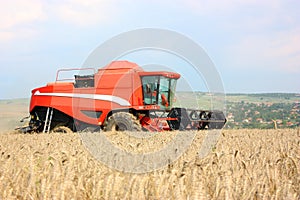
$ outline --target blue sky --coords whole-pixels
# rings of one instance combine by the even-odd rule
[[[264,1],[252,0],[239,1],[235,0],[212,1],[196,0],[188,0],[182,1],[176,0],[154,1],[132,0],[121,1],[111,0],[93,0],[89,1],[81,0],[12,0],[1,3],[0,11],[1,15],[0,24],[0,86],[2,90],[0,94],[0,99],[29,97],[31,89],[54,81],[58,69],[65,67],[80,67],[91,52],[98,46],[115,35],[138,28],[159,28],[172,30],[185,35],[199,44],[207,53],[214,63],[221,76],[226,93],[300,92],[300,1],[278,0],[268,0]]]

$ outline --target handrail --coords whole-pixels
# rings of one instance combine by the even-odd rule
[[[75,79],[76,78],[69,78],[59,79],[59,75],[61,72],[72,71],[79,71],[88,70],[92,70],[94,75],[96,72],[95,68],[70,68],[68,69],[59,69],[56,74],[56,82],[61,81],[71,81]]]

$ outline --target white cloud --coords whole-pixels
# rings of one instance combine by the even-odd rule
[[[6,1],[1,3],[0,11],[1,15],[0,22],[0,29],[6,29],[11,28],[17,25],[34,21],[43,18],[42,5],[40,1],[38,0],[22,1],[24,0],[12,0],[10,1]]]
[[[79,26],[87,26],[94,25],[98,23],[108,23],[114,21],[115,18],[118,17],[118,2],[114,0],[88,0],[90,1],[82,0],[66,0],[56,5],[57,9],[57,14],[59,18],[66,22]]]
[[[9,42],[17,38],[18,39],[26,39],[35,37],[38,33],[39,32],[33,29],[27,28],[16,28],[14,29],[4,30],[0,30],[0,43]]]
[[[300,41],[300,26],[299,28],[291,30],[283,31],[280,32],[273,37],[271,39],[271,45],[272,45],[269,50],[269,54],[268,55],[270,59],[272,58],[277,60],[278,62],[278,67],[289,72],[296,72],[300,73]]]
[[[239,70],[246,68],[257,70],[262,67],[265,67],[265,70],[285,72],[286,73],[300,73],[300,26],[299,19],[300,15],[297,9],[297,6],[283,0],[267,0],[263,1],[255,0],[247,0],[243,1],[235,0],[212,1],[200,0],[186,0],[185,5],[195,14],[209,20],[214,19],[217,26],[226,33],[222,40],[230,39],[228,46],[222,47],[225,59],[228,65]]]
[[[15,39],[21,39],[32,38],[32,36],[36,36],[41,29],[43,29],[44,24],[39,24],[35,23],[43,21],[47,23],[51,20],[59,26],[63,26],[62,21],[75,26],[90,26],[98,24],[111,22],[118,16],[119,10],[118,11],[119,5],[115,0],[69,0],[55,1],[33,0],[12,0],[8,1],[1,2],[0,12],[1,14],[0,23],[0,42],[9,42]]]
[[[199,0],[185,0],[184,5],[190,9],[192,11],[201,15],[212,14],[216,14],[214,15],[236,12],[240,9],[250,8],[257,6],[267,8],[270,10],[276,9],[280,7],[280,1],[282,0],[263,0],[265,1],[257,0],[242,0],[244,1],[236,0],[225,0],[219,1]],[[183,1],[178,1],[181,2]]]
[[[15,33],[13,32],[8,31],[4,31],[0,30],[0,41],[9,41],[15,37]]]
[[[35,30],[31,30],[26,26],[33,22],[38,21],[45,18],[45,16],[42,9],[42,5],[41,1],[37,0],[24,1],[22,0],[12,0],[10,1],[5,1],[1,3],[0,11],[1,15],[0,22],[0,42],[9,41],[13,39],[18,37],[25,38],[34,35]]]
[[[300,73],[300,62],[299,64],[300,56],[300,28],[296,29],[277,32],[270,35],[253,35],[245,37],[234,45],[224,48],[224,56],[226,57],[226,61],[233,67],[241,69],[242,68],[247,68],[251,69],[256,70],[262,67],[271,71],[281,71],[287,73]]]

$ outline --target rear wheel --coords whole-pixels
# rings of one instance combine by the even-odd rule
[[[114,113],[114,114],[108,118],[105,128],[106,131],[141,131],[141,126],[139,122],[134,115],[124,112],[123,112]]]

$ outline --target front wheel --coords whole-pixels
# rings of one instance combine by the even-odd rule
[[[106,131],[141,131],[141,126],[139,122],[136,118],[135,116],[130,113],[122,112],[119,112],[115,113],[108,118],[105,128]]]

